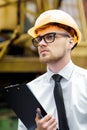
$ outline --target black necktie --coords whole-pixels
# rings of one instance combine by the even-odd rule
[[[60,83],[60,79],[61,81],[62,76],[58,75],[59,74],[55,74],[52,76],[55,82],[54,93],[55,102],[57,107],[58,114],[59,120],[59,130],[69,130],[68,124],[67,121],[65,108],[63,98],[62,89]]]

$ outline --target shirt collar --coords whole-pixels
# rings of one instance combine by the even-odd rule
[[[58,72],[58,74],[59,74],[64,78],[67,80],[69,80],[74,69],[74,65],[75,66],[71,60],[65,67]],[[54,73],[50,70],[47,68],[47,75],[49,81],[50,79]]]

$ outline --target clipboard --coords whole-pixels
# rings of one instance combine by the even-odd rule
[[[4,97],[6,101],[10,106],[16,114],[26,127],[29,130],[34,130],[36,127],[35,119],[36,113],[36,109],[39,107],[41,109],[41,113],[43,117],[47,114],[46,112],[39,102],[33,94],[26,84],[15,84],[17,85],[13,85],[2,88],[1,93]]]

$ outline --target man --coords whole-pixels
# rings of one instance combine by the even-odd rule
[[[80,42],[81,38],[81,34],[77,24],[71,16],[65,12],[61,10],[48,10],[41,14],[37,19],[34,26],[30,29],[29,29],[28,33],[33,37],[32,41],[35,47],[37,47],[40,59],[40,61],[47,64],[47,71],[46,73],[27,84],[28,86],[37,98],[38,100],[42,105],[48,114],[44,117],[42,118],[41,119],[37,113],[35,119],[37,127],[36,130],[53,130],[60,129],[59,122],[59,113],[57,113],[57,110],[53,93],[55,84],[54,80],[52,76],[55,74],[58,74],[62,76],[62,78],[60,82],[62,89],[64,102],[65,106],[66,116],[68,124],[69,130],[87,130],[87,72],[86,70],[75,65],[71,60],[71,50]],[[19,121],[18,130],[26,130],[26,129],[20,120]],[[41,111],[38,107],[37,109],[41,114]]]

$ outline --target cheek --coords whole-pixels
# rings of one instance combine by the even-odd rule
[[[55,44],[55,45],[52,50],[52,53],[56,56],[61,56],[65,54],[67,50],[67,43],[63,41],[64,42],[62,42]]]
[[[62,46],[55,46],[57,47],[53,47],[51,51],[51,55],[54,57],[58,57],[63,54],[64,50]]]
[[[55,44],[54,50],[57,52],[61,52],[67,48],[66,42],[62,41],[64,42],[59,42]]]

